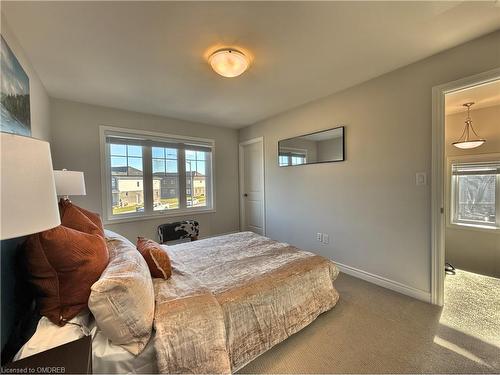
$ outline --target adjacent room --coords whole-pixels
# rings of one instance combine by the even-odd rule
[[[447,94],[445,98],[445,156],[446,160],[445,217],[445,256],[444,307],[442,319],[450,327],[459,327],[472,336],[494,345],[500,329],[500,316],[498,303],[500,299],[500,254],[497,250],[500,242],[499,232],[500,176],[500,122],[500,79],[484,84],[479,84]]]
[[[126,374],[130,373],[277,374],[463,374],[500,372],[500,7],[497,1],[0,1],[1,24],[0,151],[1,373]]]

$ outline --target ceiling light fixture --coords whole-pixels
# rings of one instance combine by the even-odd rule
[[[208,60],[213,70],[217,73],[222,76],[231,78],[236,77],[240,75],[248,69],[249,63],[249,59],[241,52],[237,50],[229,48],[218,50],[211,54]]]
[[[472,125],[472,121],[470,117],[470,108],[475,102],[469,102],[462,105],[467,107],[467,117],[465,121],[465,125],[464,130],[458,141],[451,143],[456,147],[462,149],[470,149],[478,147],[485,143],[486,141],[485,139],[481,139],[474,130]],[[476,138],[474,139],[470,139],[470,129]]]

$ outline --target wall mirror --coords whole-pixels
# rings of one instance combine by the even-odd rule
[[[345,160],[344,157],[344,126],[334,128],[320,131],[278,141],[278,163],[280,167],[290,166],[341,161]]]

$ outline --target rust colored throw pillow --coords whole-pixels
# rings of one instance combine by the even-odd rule
[[[137,244],[137,248],[146,261],[150,271],[152,278],[158,278],[169,279],[172,273],[171,263],[168,255],[161,245],[160,245],[154,241],[141,237],[138,237]]]
[[[66,227],[78,230],[87,233],[101,235],[104,239],[104,231],[101,219],[99,214],[91,212],[73,204],[73,203],[65,199],[61,199],[59,202],[59,207],[61,218],[61,224]],[[88,218],[93,225],[89,225],[88,220],[83,220],[83,216],[81,214]]]
[[[61,225],[55,228],[29,236],[25,244],[26,259],[30,282],[34,285],[37,297],[37,303],[41,314],[47,317],[53,323],[62,326],[81,311],[87,308],[91,287],[98,279],[108,264],[108,251],[105,240],[99,233],[99,228],[81,212],[79,217],[75,216],[79,225],[93,233],[87,233]]]

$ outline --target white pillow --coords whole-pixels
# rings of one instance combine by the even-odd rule
[[[18,360],[44,351],[64,344],[78,339],[90,333],[89,327],[90,319],[90,315],[88,311],[85,311],[80,313],[63,326],[59,326],[51,322],[47,317],[42,317],[39,321],[35,333],[21,348],[15,356],[13,360]]]
[[[154,293],[152,280],[148,266],[141,254],[131,242],[113,232],[106,231],[107,242],[110,260],[108,265],[97,282],[92,285],[89,301],[89,307],[94,316],[97,325],[113,344],[118,345],[135,355],[139,354],[146,346],[151,336],[155,306]]]

